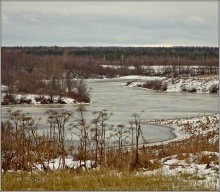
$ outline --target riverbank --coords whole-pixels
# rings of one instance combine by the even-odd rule
[[[218,156],[219,158],[219,114],[213,114],[211,115],[205,115],[196,117],[176,119],[164,119],[152,120],[146,121],[146,123],[156,125],[162,125],[172,127],[173,131],[176,136],[175,138],[167,141],[147,144],[141,149],[147,154],[151,153],[151,161],[157,160],[161,166],[153,170],[145,169],[137,175],[154,175],[160,173],[170,176],[171,175],[178,177],[184,173],[185,175],[185,179],[197,180],[201,183],[207,186],[218,188],[219,182],[218,177],[219,171],[218,167],[219,163]]]
[[[75,104],[88,104],[90,103],[80,102],[79,102],[72,98],[68,97],[62,97],[55,95],[57,96],[53,96],[53,98],[51,102],[51,97],[48,95],[27,94],[19,94],[7,95],[3,93],[2,94],[1,101],[1,105],[27,104],[32,105],[41,105],[62,104],[66,104],[70,105]]]
[[[161,142],[157,142],[149,144],[147,145],[157,145],[169,143],[175,141],[179,141],[190,138],[192,136],[204,135],[204,136],[210,132],[216,132],[218,131],[219,119],[219,114],[213,114],[211,115],[204,115],[196,117],[183,118],[171,119],[161,119],[149,120],[145,121],[146,124],[155,125],[160,125],[172,128],[172,133],[176,136],[172,139]],[[218,140],[218,135],[215,135],[215,139],[214,137],[213,139],[215,143],[217,138]]]
[[[161,119],[149,120],[145,121],[146,124],[155,125],[160,125],[168,127],[172,129],[172,133],[176,136],[175,137],[169,140],[158,142],[150,143],[145,145],[146,147],[151,146],[158,146],[175,143],[176,142],[184,142],[184,141],[192,139],[194,137],[201,137],[208,138],[208,142],[211,144],[217,144],[219,139],[219,134],[218,136],[219,128],[219,114],[211,114],[209,115],[205,115],[194,117],[185,118],[169,119]]]
[[[217,76],[198,76],[196,77],[178,77],[174,78],[170,77],[153,77],[152,79],[148,78],[150,79],[141,78],[141,81],[136,79],[136,77],[134,80],[127,82],[126,86],[131,87],[137,87],[155,90],[169,92],[181,92],[202,93],[218,93],[219,91],[219,77]]]

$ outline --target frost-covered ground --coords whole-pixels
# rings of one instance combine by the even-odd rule
[[[157,80],[161,81],[161,84],[166,86],[166,92],[188,92],[207,93],[214,93],[218,92],[219,88],[219,80],[218,76],[200,77],[184,77],[170,78],[160,77],[154,76],[156,77],[143,77],[138,79],[137,77],[134,78],[132,82],[128,82],[127,85],[129,87],[143,87],[146,82],[149,81]]]

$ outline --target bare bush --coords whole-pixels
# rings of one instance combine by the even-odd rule
[[[15,104],[16,102],[14,96],[10,94],[6,94],[3,98],[3,101],[1,103],[2,105],[6,105]]]
[[[32,170],[32,165],[35,160],[36,156],[34,154],[34,149],[36,146],[34,142],[33,143],[34,139],[36,141],[35,133],[38,126],[38,122],[36,123],[34,119],[21,113],[20,111],[16,111],[14,112],[9,112],[10,114],[10,118],[7,122],[3,123],[2,124],[3,131],[2,134],[2,149],[4,152],[4,157],[7,157],[5,160],[7,161],[8,157],[12,157],[13,155],[13,159],[6,164],[8,165],[4,167],[5,171],[9,169],[20,170]],[[9,145],[10,147],[6,146]]]
[[[156,90],[166,91],[167,89],[167,84],[164,83],[160,80],[151,80],[153,81],[148,81],[142,86],[145,88]]]
[[[213,85],[209,88],[209,92],[212,93],[218,93],[219,89],[219,85]]]

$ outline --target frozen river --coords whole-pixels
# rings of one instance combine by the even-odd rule
[[[91,89],[91,96],[92,104],[86,105],[88,119],[92,118],[91,111],[99,111],[105,109],[114,114],[110,119],[109,123],[116,125],[120,123],[125,123],[127,126],[130,120],[132,120],[131,115],[144,109],[143,119],[154,119],[184,117],[189,117],[199,115],[214,113],[218,112],[218,94],[207,94],[185,93],[174,93],[158,92],[145,89],[136,88],[132,88],[124,86],[129,79],[112,79],[96,80],[86,80],[87,84]],[[41,129],[45,129],[46,119],[45,112],[49,109],[65,109],[73,112],[77,107],[76,105],[46,105],[28,106],[22,105],[24,106],[2,106],[2,118],[3,120],[7,118],[7,109],[19,110],[32,116],[38,117],[42,117],[41,124]],[[142,129],[145,137],[149,142],[156,142],[170,139],[174,137],[170,128],[158,126],[143,125]]]

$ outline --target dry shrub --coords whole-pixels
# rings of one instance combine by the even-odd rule
[[[212,93],[218,93],[219,89],[219,85],[213,85],[209,88],[209,92]]]
[[[148,81],[142,86],[145,88],[156,90],[166,91],[167,89],[167,85],[165,84],[160,80],[151,80],[153,81]]]
[[[19,104],[31,104],[32,100],[30,99],[21,98],[19,101]]]
[[[178,153],[177,155],[177,159],[182,160],[189,159],[190,155],[189,153]]]
[[[157,169],[161,167],[162,167],[161,161],[160,160],[156,158],[152,159],[152,157],[150,155],[146,154],[141,154],[138,162],[137,163],[133,157],[133,159],[130,165],[130,169],[131,171],[136,170],[142,169],[143,168],[148,170],[152,170]]]
[[[161,162],[158,160],[154,160],[150,161],[148,160],[144,162],[143,163],[144,168],[146,168],[148,170],[152,171],[152,170],[161,168],[162,166]]]
[[[41,96],[37,97],[35,97],[36,102],[40,102],[40,104],[49,104],[53,102],[51,100],[46,98],[47,97]]]
[[[151,159],[160,159],[171,156],[176,155],[177,155],[177,158],[181,160],[185,159],[185,160],[189,161],[190,157],[189,155],[190,153],[194,154],[196,153],[200,153],[204,151],[217,152],[219,151],[219,146],[218,139],[214,142],[210,142],[210,139],[219,134],[216,132],[211,132],[205,136],[204,135],[192,136],[189,138],[181,141],[177,141],[171,142],[167,144],[164,144],[152,146],[148,146],[143,149],[146,153],[150,154]],[[203,157],[200,162],[208,163],[208,160],[205,160],[205,157]]]
[[[6,94],[3,98],[3,101],[0,103],[3,105],[15,104],[16,102],[14,97],[10,94]]]
[[[198,156],[199,157],[195,159],[195,163],[202,164],[207,164],[211,162],[212,161],[215,163],[213,164],[218,164],[218,159],[217,155],[212,155],[214,154],[208,155],[202,154]]]
[[[132,159],[132,154],[127,152],[114,152],[112,151],[107,153],[106,164],[107,167],[110,167],[114,169],[123,170],[129,170],[129,165]]]

